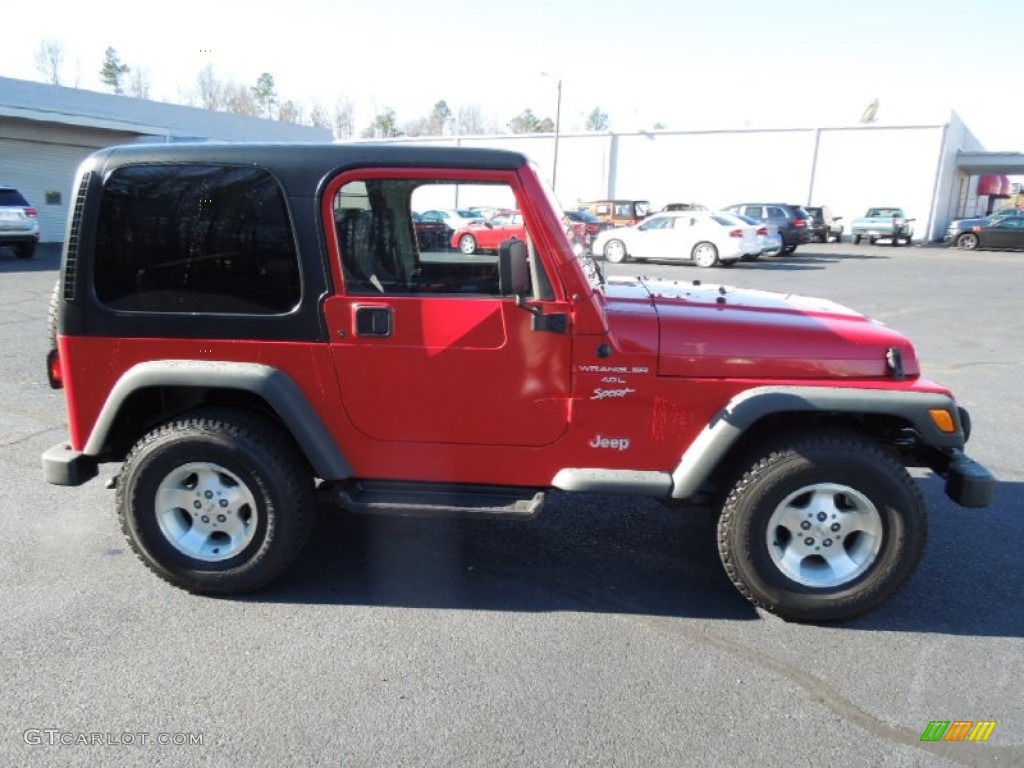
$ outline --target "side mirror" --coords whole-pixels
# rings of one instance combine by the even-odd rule
[[[528,257],[526,243],[517,238],[513,237],[500,244],[498,254],[499,280],[499,289],[502,296],[514,295],[519,296],[525,295],[530,292],[531,286]]]

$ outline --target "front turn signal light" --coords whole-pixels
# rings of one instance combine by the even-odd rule
[[[940,431],[951,434],[956,432],[956,423],[951,412],[945,409],[930,409],[929,414],[933,421]]]

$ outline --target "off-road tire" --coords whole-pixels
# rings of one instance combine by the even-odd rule
[[[915,482],[896,459],[869,439],[855,433],[836,430],[819,433],[797,433],[772,439],[755,448],[740,464],[739,476],[726,496],[718,526],[719,551],[726,573],[740,592],[755,605],[790,621],[819,622],[846,620],[867,612],[891,598],[907,582],[919,563],[925,545],[927,526],[924,500]],[[840,583],[829,584],[828,575],[836,571],[819,551],[843,563],[843,553],[862,559]],[[800,532],[800,537],[786,538],[793,526],[784,527],[777,521],[797,518],[803,527],[805,511],[809,520],[808,530]],[[874,521],[874,536],[856,530],[862,514]],[[809,569],[799,582],[792,575],[792,562]],[[841,502],[859,498],[848,517]],[[793,562],[782,556],[791,546],[795,552]],[[826,537],[830,538],[832,550],[824,550]],[[818,512],[828,513],[819,522]],[[821,502],[831,497],[836,504]]]
[[[150,431],[132,448],[124,463],[117,489],[117,507],[123,532],[132,548],[152,571],[169,583],[194,593],[216,595],[244,594],[262,588],[279,576],[291,563],[305,544],[315,515],[312,472],[285,431],[271,421],[254,413],[228,408],[208,408],[187,413]],[[226,559],[216,554],[196,557],[186,553],[193,545],[183,546],[182,542],[198,540],[227,515],[227,528],[237,519],[249,521],[241,544],[224,544]],[[181,506],[157,501],[166,498],[168,484],[188,473],[192,467],[202,468],[202,475],[215,477],[211,485],[217,490],[204,497],[196,484],[194,501],[186,484],[171,488],[172,498],[183,498]],[[227,534],[216,530],[207,539],[205,554]],[[180,537],[165,533],[170,518],[176,531],[189,531]],[[202,527],[197,516],[206,513],[215,520]],[[221,487],[224,491],[223,509],[217,506]],[[251,500],[246,504],[236,504],[234,498]]]
[[[58,279],[52,289],[48,306],[47,331],[48,350],[57,350],[58,322],[58,316],[60,300],[60,280]]]

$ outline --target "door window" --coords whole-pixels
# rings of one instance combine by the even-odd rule
[[[541,270],[527,226],[518,213],[495,223],[470,212],[471,207],[515,212],[519,207],[513,190],[509,184],[486,182],[457,183],[416,179],[371,179],[350,181],[340,187],[333,200],[334,223],[347,293],[354,295],[395,295],[422,294],[472,296],[499,296],[498,252],[502,245],[516,238],[528,245],[531,269]]]

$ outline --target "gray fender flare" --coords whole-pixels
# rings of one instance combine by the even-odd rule
[[[958,410],[951,397],[937,393],[845,388],[785,386],[752,388],[737,395],[710,421],[685,452],[672,474],[672,498],[687,498],[695,494],[729,451],[749,428],[762,418],[770,414],[790,412],[823,412],[889,415],[904,419],[912,425],[926,444],[938,448],[963,448],[964,438]],[[951,412],[956,428],[954,433],[941,432],[927,412],[932,409],[943,409]]]
[[[163,360],[137,364],[124,373],[112,389],[100,413],[83,451],[87,455],[99,455],[123,405],[133,393],[152,387],[195,387],[240,390],[255,394],[267,402],[290,431],[318,477],[327,480],[345,479],[354,476],[351,467],[325,425],[302,391],[290,376],[275,368],[262,364],[221,361]]]

